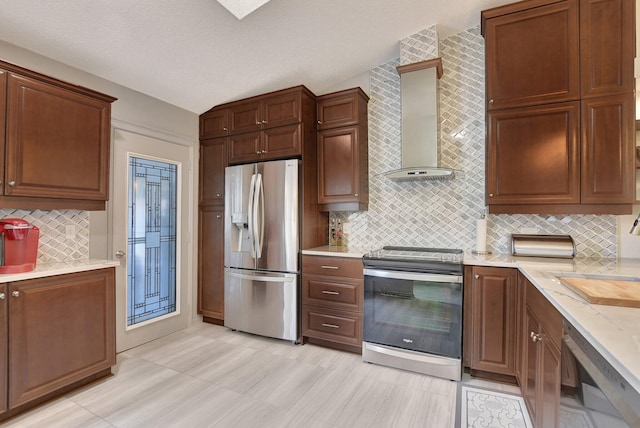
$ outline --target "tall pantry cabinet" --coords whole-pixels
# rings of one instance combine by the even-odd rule
[[[627,0],[525,0],[482,12],[482,32],[485,38],[487,133],[487,161],[486,198],[490,213],[606,213],[617,214],[630,213],[635,196],[634,142],[635,104],[633,71],[635,52],[635,2]]]

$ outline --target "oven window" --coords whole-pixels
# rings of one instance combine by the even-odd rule
[[[462,284],[396,279],[365,276],[364,329],[364,341],[451,357],[460,358],[461,348]]]

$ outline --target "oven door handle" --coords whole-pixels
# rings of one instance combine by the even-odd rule
[[[640,426],[640,416],[636,413],[622,396],[612,388],[609,381],[600,371],[590,359],[575,342],[569,335],[563,335],[562,340],[567,347],[586,371],[593,379],[597,385],[630,426]]]
[[[383,278],[407,280],[412,280],[445,283],[462,283],[464,278],[460,275],[434,274],[425,273],[405,272],[371,269],[364,269],[364,276],[379,277]]]

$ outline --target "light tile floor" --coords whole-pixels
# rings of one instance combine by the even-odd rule
[[[296,346],[291,343],[232,331],[220,326],[198,323],[190,328],[119,354],[112,376],[72,392],[5,423],[5,427],[65,427],[302,427],[306,428],[337,427],[407,427],[452,428],[455,422],[457,383],[450,381],[361,362],[361,356],[310,345]],[[465,383],[518,394],[516,387],[464,378]]]

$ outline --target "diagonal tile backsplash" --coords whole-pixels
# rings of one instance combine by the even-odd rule
[[[459,248],[469,252],[475,248],[475,220],[485,212],[485,134],[484,41],[477,26],[438,42],[435,26],[401,40],[401,57],[370,70],[369,139],[370,202],[368,212],[339,212],[331,213],[344,221],[346,245],[366,250],[388,245]],[[401,163],[400,79],[395,67],[432,58],[442,56],[444,74],[439,83],[439,107],[440,159],[442,165],[463,171],[461,175],[450,181],[434,181],[392,182],[379,174],[399,168]],[[578,256],[617,257],[616,218],[612,215],[582,215],[560,216],[528,215],[489,215],[487,245],[495,253],[510,253],[510,234],[533,230],[543,234],[569,234],[575,239]]]
[[[68,210],[55,210],[51,211],[37,210],[22,210],[0,209],[0,218],[20,218],[24,219],[40,229],[40,234],[37,263],[56,262],[74,260],[89,259],[89,215],[88,211]],[[66,239],[66,225],[74,226],[76,236],[72,239]]]

